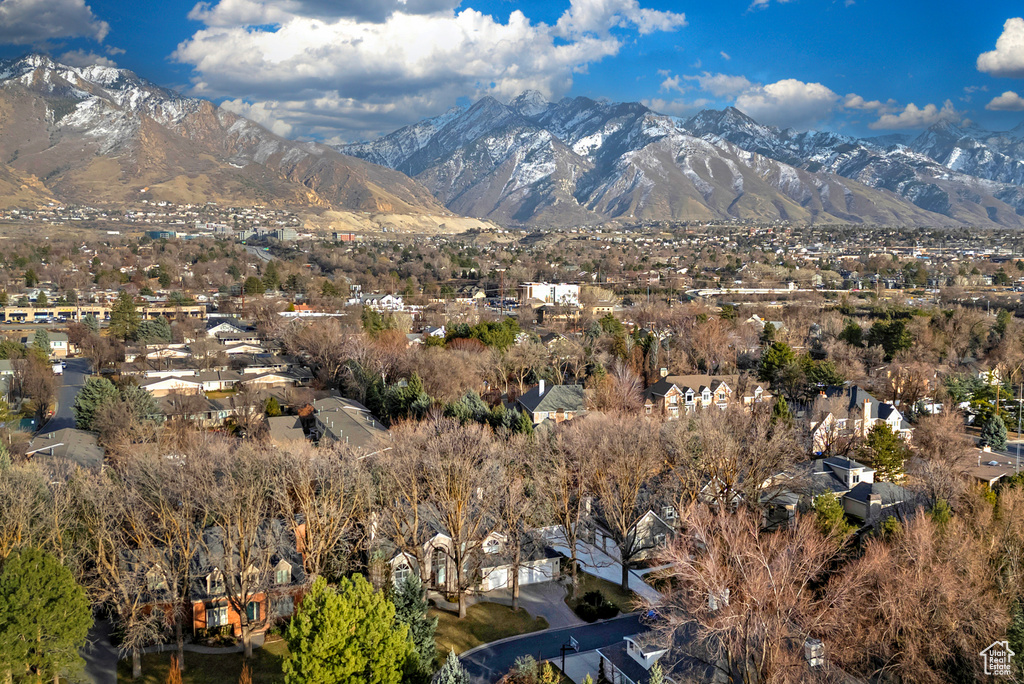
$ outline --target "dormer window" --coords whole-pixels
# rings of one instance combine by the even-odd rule
[[[220,570],[215,568],[207,577],[207,586],[208,594],[213,595],[225,594],[225,586],[224,575]]]
[[[394,581],[396,586],[402,585],[411,574],[411,569],[409,565],[405,563],[402,563],[395,568],[394,573]]]
[[[282,560],[277,566],[275,570],[275,584],[280,585],[285,585],[291,583],[292,571],[291,565],[286,561]]]
[[[485,543],[484,549],[485,553],[491,554],[492,553],[498,553],[500,550],[500,542],[496,539],[492,538]]]

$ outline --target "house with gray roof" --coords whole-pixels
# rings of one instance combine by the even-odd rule
[[[802,462],[787,471],[775,476],[764,489],[761,499],[773,510],[772,517],[773,524],[792,519],[798,511],[809,511],[817,497],[831,493],[842,505],[847,515],[863,524],[875,523],[892,513],[894,509],[908,500],[908,492],[902,487],[893,483],[876,481],[874,469],[853,459],[836,457],[828,457]]]
[[[46,458],[70,462],[84,469],[99,472],[103,467],[105,452],[94,433],[74,428],[65,428],[60,430],[38,434],[31,441],[26,452],[26,456],[33,459]]]
[[[880,401],[865,390],[855,385],[850,386],[830,386],[823,389],[820,394],[825,398],[838,400],[838,405],[843,407],[837,411],[830,411],[811,424],[812,438],[815,453],[821,454],[837,435],[864,439],[876,424],[885,423],[897,434],[909,443],[911,439],[913,429],[898,408],[889,403]]]
[[[548,387],[542,378],[539,384],[518,398],[518,408],[530,415],[534,425],[538,425],[547,420],[558,423],[570,420],[586,411],[586,403],[584,389],[581,385],[555,385]]]
[[[371,413],[365,406],[353,400],[340,397],[328,397],[313,402],[314,416],[313,436],[317,441],[340,442],[359,450],[374,451],[379,447],[380,440],[388,436],[388,431]]]

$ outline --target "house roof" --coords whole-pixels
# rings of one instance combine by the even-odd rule
[[[274,442],[282,443],[305,440],[305,434],[298,416],[276,416],[266,418],[270,440]]]
[[[39,434],[30,443],[25,455],[39,457],[51,457],[61,459],[66,459],[85,469],[97,471],[102,467],[105,451],[99,444],[95,434],[74,428],[65,428],[52,432]]]
[[[898,413],[900,418],[899,430],[907,430],[911,429],[909,424],[893,405],[882,402],[866,391],[858,386],[828,386],[821,391],[825,396],[830,398],[839,397],[844,399],[849,415],[859,417],[865,401],[869,402],[869,417],[874,420],[887,421],[894,413]]]
[[[880,495],[881,503],[883,507],[901,503],[907,499],[907,493],[904,488],[894,484],[886,482],[861,482],[852,488],[845,496],[857,501],[867,503],[871,495]]]
[[[379,438],[387,435],[388,431],[370,412],[366,407],[356,401],[340,397],[329,397],[314,401],[313,406],[322,437],[337,442],[343,442],[357,449],[368,449],[376,446]]]
[[[666,376],[647,389],[645,393],[647,397],[658,396],[665,396],[674,386],[685,394],[687,389],[692,389],[695,394],[700,394],[706,386],[713,393],[724,383],[729,389],[735,391],[738,385],[738,375],[707,375],[695,374],[693,375],[686,375]]]
[[[561,410],[579,412],[585,410],[585,398],[583,385],[553,385],[545,388],[544,393],[540,394],[540,384],[519,397],[518,402],[530,412],[552,412]]]

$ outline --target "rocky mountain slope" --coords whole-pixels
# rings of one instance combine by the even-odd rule
[[[693,219],[720,218],[927,225],[971,225],[1024,227],[1024,211],[1022,130],[1000,134],[945,134],[937,126],[907,145],[900,138],[863,140],[826,132],[797,132],[761,125],[735,109],[705,111],[687,120],[660,115],[637,103],[606,103],[578,97],[549,104],[537,93],[527,91],[506,105],[489,98],[394,132],[375,141],[340,147],[346,153],[397,169],[419,180],[453,211],[508,222],[538,225],[600,222],[612,219]]]
[[[26,192],[87,204],[113,204],[145,198],[190,202],[261,203],[368,212],[449,214],[427,190],[400,172],[345,155],[325,145],[293,142],[274,135],[262,127],[207,101],[185,97],[144,80],[130,71],[100,66],[79,68],[62,65],[44,56],[35,55],[0,64],[0,196],[11,202],[8,185],[17,186],[23,196],[12,201],[27,201]]]

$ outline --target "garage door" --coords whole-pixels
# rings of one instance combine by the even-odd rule
[[[489,590],[504,588],[508,583],[508,568],[493,569],[488,575]]]
[[[520,567],[519,572],[519,584],[523,585],[549,581],[554,579],[554,567],[555,560],[548,560],[540,564]]]

